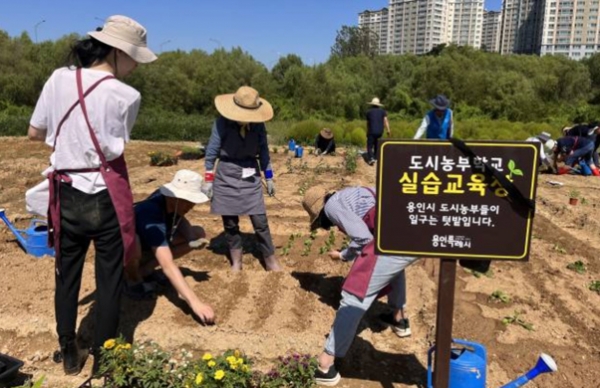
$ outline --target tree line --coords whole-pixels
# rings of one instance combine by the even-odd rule
[[[297,54],[282,56],[270,70],[241,48],[221,49],[209,53],[200,50],[161,52],[158,61],[138,68],[126,81],[142,93],[142,111],[147,127],[141,132],[152,134],[154,125],[177,125],[177,121],[194,122],[195,117],[207,126],[216,113],[213,103],[214,96],[235,91],[240,85],[251,85],[272,103],[279,121],[321,120],[326,121],[349,121],[362,119],[368,103],[375,95],[381,99],[392,119],[410,121],[420,118],[430,107],[427,101],[440,92],[451,98],[456,120],[497,120],[512,122],[533,122],[557,125],[600,119],[600,53],[580,62],[554,56],[501,55],[459,46],[438,47],[428,55],[373,55],[371,42],[364,43],[372,51],[350,50],[345,39],[354,36],[342,28],[332,49],[332,54],[326,62],[307,66]],[[80,37],[74,34],[52,41],[34,43],[26,32],[13,38],[0,29],[0,135],[22,134],[43,85],[54,69],[65,64],[71,44]]]

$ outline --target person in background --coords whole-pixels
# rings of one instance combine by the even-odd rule
[[[172,182],[164,185],[146,199],[135,205],[137,254],[128,264],[126,270],[128,283],[125,294],[135,299],[144,299],[153,295],[154,283],[165,286],[170,283],[203,323],[214,323],[214,313],[210,306],[200,301],[186,281],[174,260],[181,257],[195,249],[203,249],[208,243],[204,230],[198,226],[192,226],[185,216],[194,206],[209,201],[208,197],[202,192],[202,177],[195,172],[188,170],[181,170],[176,173]],[[162,272],[154,271],[158,265],[162,268]]]
[[[537,135],[528,138],[524,141],[531,142],[541,143],[540,152],[539,165],[546,169],[554,172],[554,162],[552,158],[552,151],[555,145],[555,141],[551,139],[551,135],[547,132],[543,132]]]
[[[557,139],[556,144],[553,151],[554,155],[554,169],[559,174],[563,174],[570,173],[572,169],[578,165],[583,169],[585,175],[592,174],[596,176],[600,176],[600,173],[593,163],[593,158],[592,154],[594,149],[594,143],[586,137],[578,137],[566,136]],[[564,162],[565,166],[559,169],[557,163],[560,162]],[[586,167],[588,167],[592,170],[585,174]]]
[[[46,171],[50,184],[49,219],[49,240],[56,249],[56,267],[55,310],[60,348],[65,373],[70,375],[79,374],[87,357],[87,352],[79,349],[76,339],[78,300],[85,257],[91,242],[95,247],[95,273],[96,281],[95,328],[93,343],[94,355],[94,372],[99,367],[98,352],[106,340],[117,337],[124,264],[135,254],[135,230],[133,202],[124,155],[124,150],[137,116],[140,104],[140,93],[119,80],[134,71],[138,65],[148,63],[158,59],[147,47],[147,33],[144,27],[129,17],[116,15],[107,18],[103,27],[75,43],[70,54],[70,66],[57,69],[46,83],[36,105],[28,132],[29,139],[43,141],[53,149],[50,168]]]
[[[430,110],[424,117],[420,126],[415,134],[414,139],[421,139],[425,134],[427,139],[441,139],[446,140],[453,137],[453,131],[454,127],[453,122],[453,111],[449,108],[450,102],[444,95],[440,94],[430,101],[430,102],[434,109]]]
[[[391,132],[387,116],[387,112],[383,109],[383,106],[380,102],[379,98],[376,97],[369,103],[370,107],[366,112],[367,130],[367,161],[369,165],[373,165],[377,159],[377,141],[382,137],[384,128],[385,127],[388,136],[391,136]]]
[[[596,121],[585,124],[579,124],[572,127],[567,127],[563,129],[565,136],[586,137],[594,143],[594,149],[592,155],[595,167],[600,167],[600,163],[598,155],[597,150],[600,145],[600,136],[598,136],[600,129],[600,123]]]
[[[310,218],[310,230],[321,228],[328,230],[335,225],[352,240],[347,249],[340,252],[335,250],[328,253],[331,258],[347,261],[354,261],[351,269],[343,284],[342,299],[323,351],[318,358],[319,365],[315,376],[317,384],[333,386],[339,382],[340,376],[334,365],[335,357],[340,358],[345,356],[353,341],[360,321],[374,301],[391,286],[391,291],[388,296],[388,303],[393,309],[392,314],[382,316],[383,321],[391,326],[394,333],[400,337],[411,336],[409,321],[405,314],[406,292],[405,268],[418,259],[413,257],[390,256],[376,255],[374,249],[375,202],[375,188],[361,187],[348,187],[332,193],[319,185],[307,190],[302,203]]]
[[[221,215],[231,258],[232,270],[237,271],[242,270],[242,238],[239,228],[239,216],[248,215],[252,223],[263,258],[266,270],[279,272],[282,268],[276,256],[267,218],[263,195],[262,182],[260,172],[263,171],[267,184],[267,191],[272,197],[275,193],[274,176],[270,161],[265,122],[273,118],[273,110],[269,102],[259,97],[259,92],[249,86],[242,86],[233,94],[218,95],[215,99],[215,105],[221,116],[215,120],[207,147],[205,159],[205,184],[202,191],[211,199],[211,213]],[[216,159],[220,160],[214,173]]]
[[[325,155],[329,154],[330,155],[335,154],[336,148],[333,131],[328,128],[323,128],[316,137],[315,142],[315,155]]]

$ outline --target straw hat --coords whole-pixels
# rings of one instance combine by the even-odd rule
[[[134,20],[125,16],[115,15],[107,18],[101,31],[88,32],[88,35],[105,44],[121,50],[127,54],[138,63],[150,63],[158,58],[147,46],[147,32],[145,28]]]
[[[370,105],[382,107],[385,105],[381,104],[379,98],[375,97],[374,97],[371,102],[367,103]]]
[[[195,204],[207,202],[209,199],[201,190],[203,179],[198,173],[190,170],[179,170],[175,175],[173,181],[160,187],[160,193],[168,197],[172,197],[186,200]]]
[[[320,136],[328,140],[333,138],[334,136],[333,132],[331,129],[327,128],[323,128],[320,132]]]
[[[323,208],[324,208],[326,195],[330,193],[330,191],[321,186],[314,186],[307,190],[305,193],[302,203],[303,208],[307,211],[310,217],[310,230],[315,230],[320,226],[316,223]]]
[[[242,86],[233,94],[226,94],[215,97],[215,105],[219,113],[226,118],[234,121],[259,123],[268,121],[272,119],[274,114],[273,109],[270,103],[264,99],[259,97],[258,91],[251,87],[246,86]]]

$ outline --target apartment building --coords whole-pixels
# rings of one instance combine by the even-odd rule
[[[434,47],[440,44],[449,42],[452,33],[449,28],[450,12],[450,2],[446,0],[390,0],[389,9],[388,53],[399,54],[409,53],[418,54],[424,54],[428,52]]]
[[[451,17],[449,21],[451,24],[449,27],[452,32],[450,42],[458,45],[469,46],[480,48],[482,43],[483,20],[484,14],[484,0],[451,0],[449,5],[449,10]]]
[[[565,1],[555,0],[548,0],[546,4],[543,21],[543,29],[540,55],[563,55],[575,59],[581,59],[600,51],[600,15],[599,10],[600,6],[598,0],[569,0]]]
[[[375,36],[378,42],[379,53],[383,54],[388,52],[388,36],[389,16],[389,12],[388,8],[383,8],[380,10],[372,11],[366,10],[359,14],[359,27],[364,28],[368,28]]]
[[[482,48],[489,52],[500,52],[500,45],[501,27],[502,13],[499,11],[489,11],[485,10],[483,16],[482,41]]]
[[[545,0],[503,0],[500,52],[503,54],[540,54],[543,27]]]

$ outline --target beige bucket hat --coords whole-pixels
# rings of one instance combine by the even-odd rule
[[[184,169],[177,171],[172,182],[161,186],[159,190],[164,196],[177,198],[186,200],[195,204],[203,203],[209,201],[209,199],[201,190],[203,179],[199,174],[193,171]]]
[[[226,94],[215,97],[215,104],[216,108],[221,115],[233,121],[259,123],[268,121],[272,119],[274,114],[271,104],[266,100],[260,97],[258,91],[251,87],[247,86],[242,86],[233,94]]]
[[[382,107],[385,105],[381,104],[379,98],[375,97],[374,97],[371,102],[367,103],[370,105]]]
[[[317,221],[321,212],[324,207],[325,203],[325,197],[332,192],[326,189],[322,186],[315,186],[308,189],[305,193],[302,203],[303,208],[306,210],[309,215],[310,219],[310,231],[317,229],[319,226],[316,221]]]
[[[105,44],[121,50],[127,54],[138,63],[142,64],[152,62],[158,58],[147,46],[147,31],[143,26],[134,20],[128,17],[120,15],[114,15],[107,18],[101,31],[88,32],[88,35]]]
[[[334,134],[332,130],[328,128],[323,128],[320,132],[320,136],[324,137],[323,138],[328,140],[333,138],[334,136]]]

